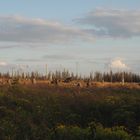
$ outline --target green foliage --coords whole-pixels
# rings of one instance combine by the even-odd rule
[[[77,126],[69,126],[59,125],[53,133],[52,138],[53,139],[58,140],[56,139],[61,140],[86,140],[89,132],[88,131],[87,129],[83,129]]]
[[[40,87],[17,86],[16,88],[3,88],[0,94],[0,140],[95,140],[139,140],[140,138],[140,93],[138,89],[109,88],[78,89],[80,90],[77,94],[75,88],[46,87],[48,86]]]
[[[99,125],[97,127],[97,135],[96,140],[132,140],[131,136],[124,130],[126,128],[122,127],[117,127],[107,128],[103,128],[103,126]]]

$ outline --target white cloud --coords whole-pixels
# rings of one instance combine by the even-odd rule
[[[0,61],[0,66],[7,66],[7,63],[3,61]]]
[[[110,64],[110,66],[112,69],[123,70],[127,70],[128,68],[128,66],[119,58],[115,58],[117,59],[112,60]]]
[[[56,22],[52,21],[48,21],[43,19],[32,19],[26,18],[19,16],[0,16],[0,41],[3,42],[15,42],[34,43],[38,43],[57,44],[66,44],[80,40],[89,42],[90,41],[94,41],[93,36],[79,29],[80,28],[73,27]]]
[[[104,9],[96,9],[87,14],[85,17],[74,20],[82,25],[87,25],[83,27],[87,32],[99,37],[104,37],[123,38],[127,38],[131,37],[140,36],[140,11],[136,10],[122,10]]]

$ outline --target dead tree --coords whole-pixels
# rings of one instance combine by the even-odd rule
[[[31,79],[32,83],[32,84],[36,84],[36,79],[34,78]]]

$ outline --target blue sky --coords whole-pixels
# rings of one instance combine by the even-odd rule
[[[87,74],[91,71],[106,71],[111,67],[115,70],[120,70],[124,69],[129,71],[140,72],[140,59],[139,55],[140,51],[140,9],[140,0],[135,0],[131,1],[125,0],[63,0],[55,1],[57,0],[26,0],[22,1],[16,0],[8,1],[10,0],[5,0],[0,3],[0,71],[10,70],[14,67],[30,65],[30,69],[35,69],[43,72],[45,71],[44,67],[47,62],[49,70],[53,70],[66,68],[72,71],[76,72],[76,64],[78,64],[79,73]]]
[[[71,18],[74,18],[83,14],[85,14],[89,11],[95,8],[100,7],[118,9],[139,9],[140,7],[140,1],[138,0],[129,1],[127,0],[85,0],[58,0],[60,1],[52,0],[20,0],[22,1],[17,0],[7,1],[9,0],[5,0],[0,2],[0,9],[1,15],[21,15],[29,17],[35,17],[51,19],[58,19],[63,21],[67,21],[67,20],[71,21]]]

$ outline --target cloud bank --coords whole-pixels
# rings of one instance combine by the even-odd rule
[[[96,9],[90,12],[84,17],[79,18],[75,19],[76,22],[81,24],[82,25],[83,25],[85,31],[94,35],[98,37],[102,37],[121,38],[128,38],[133,37],[140,36],[140,11],[136,10],[122,10],[104,9]]]
[[[99,37],[100,38],[104,37],[117,38],[127,38],[140,36],[140,11],[136,10],[124,10],[102,9],[95,9],[83,17],[75,19],[74,21],[79,24],[77,25],[79,26],[72,26],[53,21],[51,21],[43,19],[31,18],[27,18],[20,16],[0,16],[0,42],[4,42],[29,43],[37,43],[54,44],[52,45],[61,44],[66,45],[71,44],[75,42],[87,42],[87,43],[95,41],[95,37]],[[1,45],[0,48],[2,48]]]
[[[87,42],[94,41],[93,36],[83,31],[78,28],[62,24],[58,22],[50,21],[42,19],[32,19],[19,16],[0,16],[0,41],[7,42],[15,42],[32,43],[59,44],[66,44],[77,41],[81,40]]]

